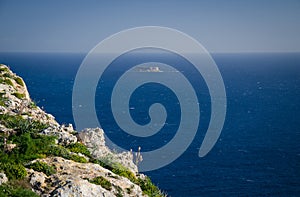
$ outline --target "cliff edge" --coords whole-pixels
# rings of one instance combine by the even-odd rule
[[[46,113],[31,100],[25,84],[22,78],[13,73],[7,66],[0,64],[0,196],[39,196],[84,197],[103,196],[107,197],[112,196],[164,196],[160,190],[154,185],[148,177],[142,174],[138,173],[138,169],[133,160],[133,156],[131,152],[116,153],[112,152],[105,144],[104,131],[99,128],[88,128],[82,131],[78,132],[74,130],[71,124],[67,125],[60,125],[51,114]]]

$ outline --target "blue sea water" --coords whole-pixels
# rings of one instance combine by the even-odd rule
[[[208,125],[210,113],[210,101],[208,92],[204,82],[199,75],[195,74],[192,68],[186,69],[185,62],[181,62],[179,68],[195,86],[200,87],[201,91],[196,92],[199,99],[199,104],[201,108],[201,118],[198,132],[189,148],[174,162],[158,170],[146,172],[159,187],[171,196],[299,196],[300,190],[300,60],[300,53],[249,53],[245,54],[213,54],[214,59],[220,71],[224,81],[227,97],[227,113],[225,123],[220,138],[210,153],[202,158],[198,158],[198,152]],[[0,62],[9,65],[14,72],[23,77],[28,87],[32,99],[49,113],[53,114],[60,123],[74,123],[72,112],[72,90],[76,73],[86,54],[74,54],[64,53],[60,54],[36,53],[0,53]],[[164,87],[154,84],[142,87],[134,93],[131,103],[133,111],[132,115],[137,123],[144,124],[149,120],[146,112],[149,105],[153,102],[158,102],[161,97],[166,99],[161,101],[169,111],[171,115],[168,120],[173,126],[168,127],[166,132],[155,135],[150,139],[140,139],[125,135],[109,116],[109,105],[106,92],[102,90],[100,82],[96,95],[96,107],[98,118],[105,122],[105,129],[113,141],[125,148],[136,148],[141,145],[145,150],[155,149],[162,146],[174,136],[179,112],[174,95]],[[123,73],[113,66],[105,74],[106,87],[111,87],[116,76]],[[174,56],[159,56],[157,60],[176,65],[181,61]],[[121,64],[130,65],[139,60],[131,57],[122,58],[115,62],[116,65]],[[157,57],[152,55],[143,58],[152,58]]]

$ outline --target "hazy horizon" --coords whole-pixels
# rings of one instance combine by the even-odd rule
[[[25,2],[12,0],[13,1],[0,0],[0,22],[2,26],[0,34],[0,52],[76,52],[87,53],[98,43],[109,36],[123,30],[140,26],[162,26],[176,29],[190,35],[202,44],[210,53],[279,52],[300,52],[300,28],[299,24],[300,14],[300,2],[295,0],[282,1],[274,0],[243,2],[235,0],[229,2],[215,0],[211,1],[184,2],[160,1],[143,2],[139,1],[124,2],[120,1],[109,2],[99,1],[90,1],[82,3],[78,1],[38,1],[30,0]]]

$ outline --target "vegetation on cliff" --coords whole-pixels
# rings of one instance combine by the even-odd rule
[[[51,115],[46,113],[37,106],[30,98],[23,79],[11,72],[9,68],[4,65],[0,65],[0,197],[5,196],[37,196],[41,195],[46,196],[69,196],[74,194],[74,192],[81,192],[85,196],[97,196],[101,193],[106,195],[123,196],[164,196],[157,187],[153,184],[149,178],[132,170],[130,166],[126,167],[115,159],[114,153],[110,152],[107,147],[102,146],[105,154],[100,156],[82,139],[92,140],[90,133],[93,132],[103,138],[102,134],[96,129],[81,133],[81,138],[77,137],[78,132],[74,131],[72,126],[59,125]],[[99,139],[94,139],[95,142]]]

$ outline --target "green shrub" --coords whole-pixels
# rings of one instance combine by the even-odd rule
[[[55,137],[51,136],[47,136],[39,134],[39,132],[49,126],[37,121],[33,121],[24,119],[20,116],[13,116],[5,114],[0,114],[0,123],[4,125],[8,128],[14,129],[17,133],[16,135],[12,135],[8,137],[8,141],[11,141],[11,143],[17,144],[17,148],[14,148],[11,153],[7,154],[10,158],[10,161],[16,161],[19,163],[38,158],[40,158],[40,154],[44,154],[49,151],[50,147],[55,141]],[[4,161],[2,157],[0,161]]]
[[[158,189],[159,188],[155,186],[150,179],[151,178],[146,177],[145,179],[140,179],[139,177],[137,185],[138,184],[141,188],[144,194],[145,194],[151,197],[162,197],[166,196]]]
[[[13,77],[10,73],[6,72],[3,74],[3,77],[12,78]]]
[[[74,160],[73,161],[81,163],[86,163],[89,161],[87,159],[81,156],[73,154],[72,154],[67,158],[66,159]]]
[[[52,144],[53,146],[55,139],[55,137],[51,136],[43,136],[45,135],[25,133],[18,136],[19,135],[14,135],[7,137],[8,141],[12,143],[17,144],[17,147],[15,148],[10,152],[4,152],[3,147],[3,143],[1,143],[0,156],[0,162],[2,167],[0,167],[4,170],[11,171],[9,170],[10,168],[6,165],[11,165],[16,164],[21,165],[32,160],[39,158],[43,158],[49,151]],[[2,142],[4,138],[5,137],[0,137],[1,141]],[[12,174],[11,178],[15,177]]]
[[[31,189],[32,187],[29,181],[29,177],[25,177],[27,178],[21,179],[9,180],[9,182],[7,182],[7,185],[9,185],[15,188],[21,187],[22,188],[27,189]]]
[[[13,86],[13,82],[8,78],[6,78],[6,80],[5,78],[3,82],[7,84],[8,85]]]
[[[12,94],[19,99],[21,99],[25,98],[25,94],[19,93],[20,92],[16,92]]]
[[[2,106],[6,106],[5,102],[8,101],[8,98],[4,97],[3,96],[2,94],[0,97],[0,105]]]
[[[138,182],[138,180],[133,172],[131,171],[127,168],[121,164],[117,162],[115,162],[112,155],[107,155],[107,156],[102,158],[98,160],[91,159],[91,162],[98,164],[103,167],[107,169],[120,176],[122,176],[129,179],[131,182],[136,183]]]
[[[48,125],[37,121],[21,118],[23,117],[19,115],[11,116],[13,115],[4,114],[0,114],[0,123],[4,125],[8,128],[14,129],[16,131],[20,134],[28,132],[31,133],[36,133],[41,131],[48,127]]]
[[[37,106],[35,102],[30,102],[29,106],[28,107],[32,109],[37,108]]]
[[[1,185],[0,186],[0,197],[38,197],[38,195],[30,190],[28,189],[23,188],[18,186],[12,186],[5,184]]]
[[[20,164],[12,163],[0,163],[0,169],[4,171],[8,178],[9,179],[21,179],[26,177],[27,173],[27,172],[24,166]]]
[[[52,166],[50,166],[47,164],[46,163],[37,161],[38,162],[35,162],[29,165],[28,168],[30,168],[36,171],[41,172],[42,172],[48,176],[49,176],[56,173],[56,171],[54,167]]]
[[[2,67],[2,63],[0,66],[1,66],[0,69],[0,73],[4,72],[8,72],[10,70],[6,67]]]
[[[48,156],[56,156],[66,158],[68,158],[70,154],[68,150],[68,149],[65,148],[65,147],[58,145],[53,145],[53,147],[52,145],[47,153]]]
[[[105,178],[101,176],[97,177],[96,177],[93,179],[88,181],[94,184],[100,185],[102,187],[110,191],[112,188],[112,184]]]
[[[22,79],[20,77],[16,77],[14,78],[16,82],[16,83],[24,87],[24,83]]]
[[[69,150],[66,148],[62,146],[58,145],[56,146],[51,146],[51,147],[48,153],[46,154],[50,156],[55,156],[62,157],[66,159],[72,160],[76,162],[82,163],[86,163],[88,162],[87,159],[81,156],[75,154],[71,154]]]
[[[122,165],[118,163],[114,163],[112,166],[112,167],[111,171],[116,174],[120,176],[122,176],[129,179],[130,181],[135,183],[136,181],[137,183],[137,179],[133,172],[128,169]]]
[[[89,157],[91,157],[91,156],[90,152],[86,146],[82,144],[77,142],[77,143],[70,144],[66,147],[72,152],[77,153],[81,153]]]
[[[113,161],[113,156],[111,155],[109,155],[97,161],[94,161],[94,163],[97,163],[103,167],[110,170],[114,173],[120,176],[122,176],[128,179],[132,182],[140,186],[144,194],[145,194],[152,197],[164,197],[165,195],[151,182],[150,178],[146,177],[145,179],[137,179],[134,173],[127,168],[125,167],[121,164]],[[129,192],[129,190],[126,191]]]

